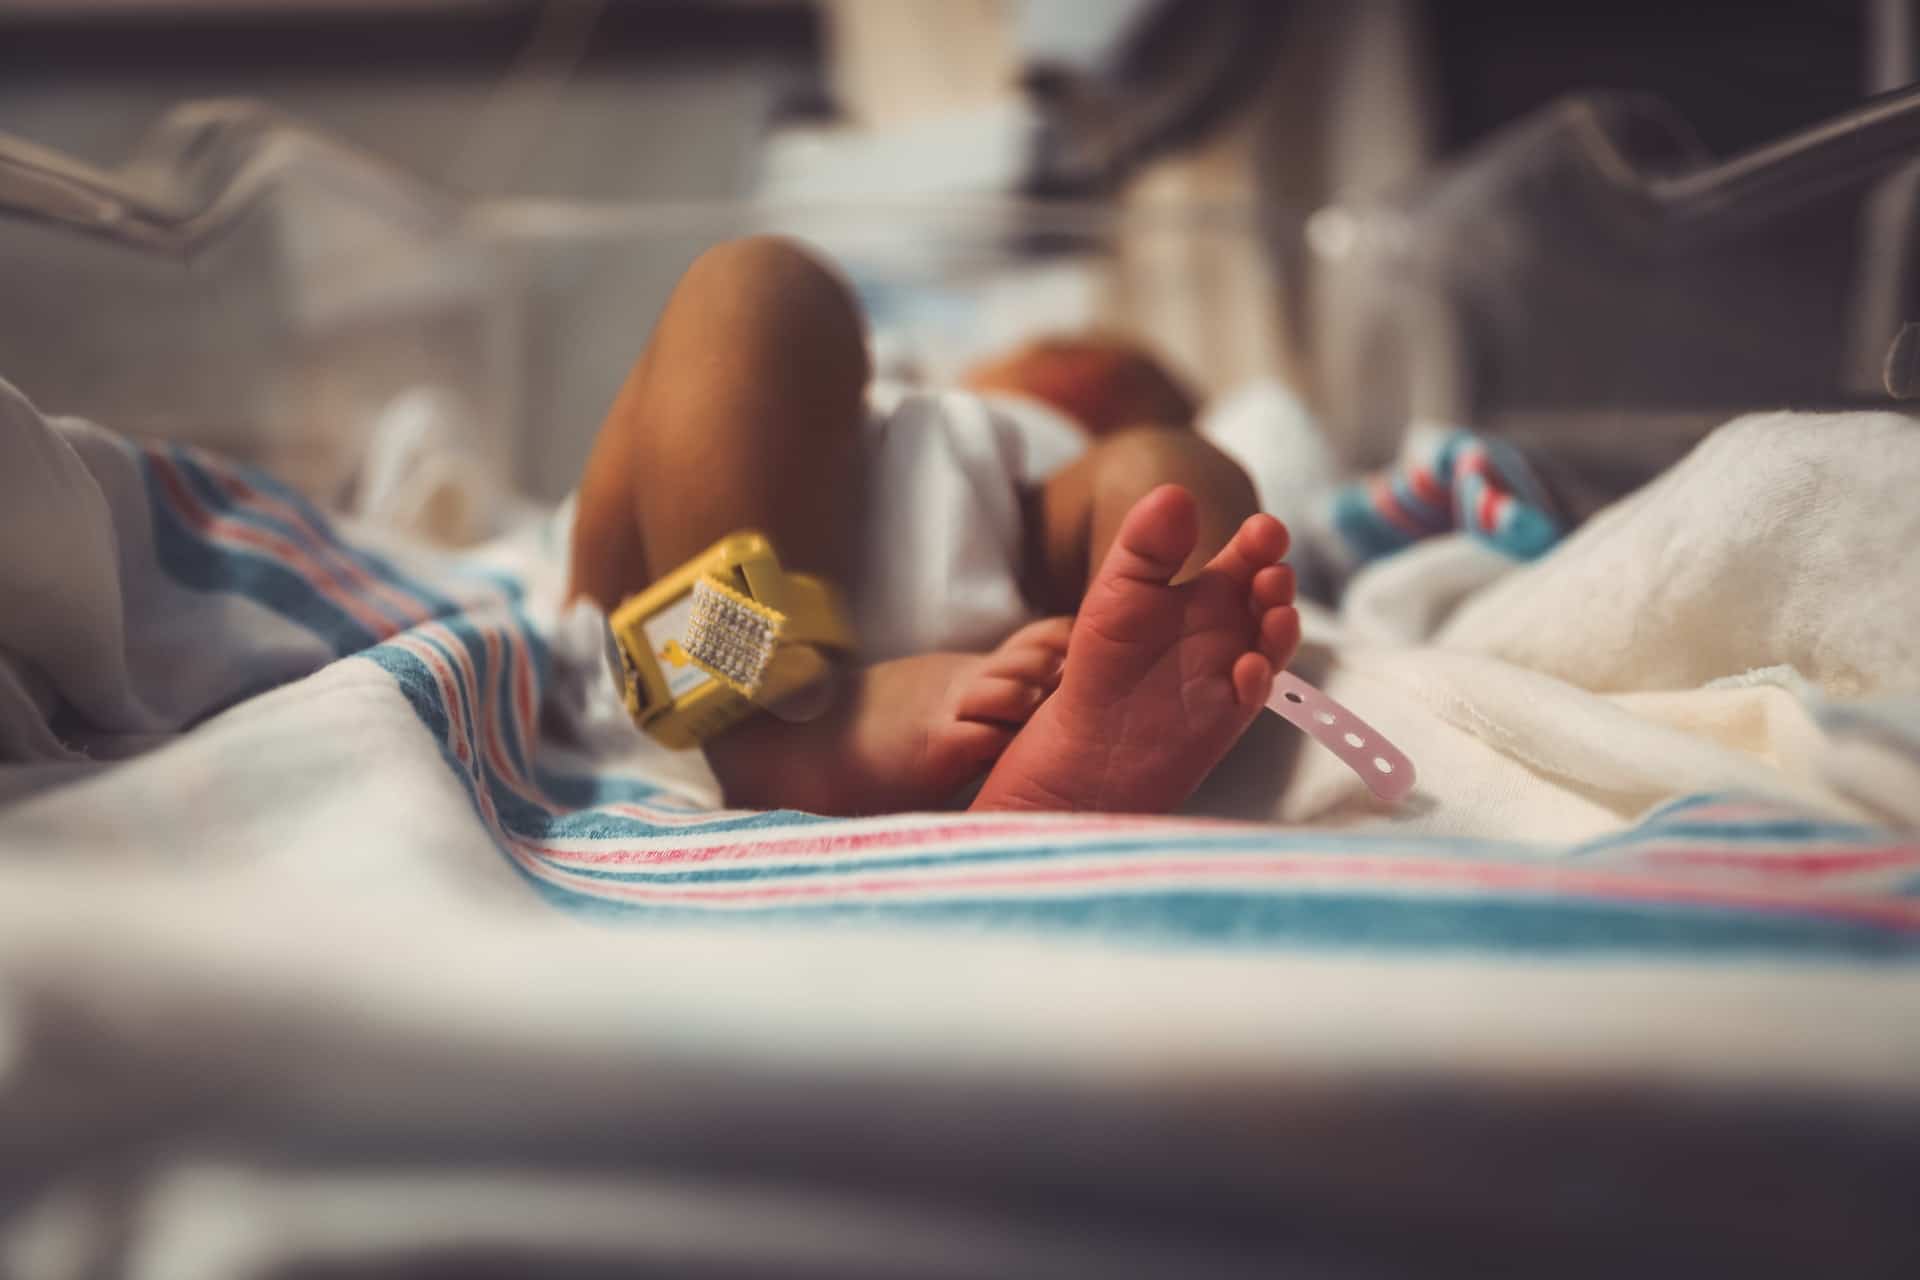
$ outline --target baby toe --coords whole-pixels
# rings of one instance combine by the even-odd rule
[[[1296,581],[1294,569],[1288,564],[1275,564],[1262,569],[1254,576],[1251,592],[1251,606],[1257,616],[1269,609],[1289,605],[1294,602],[1296,591]]]
[[[1286,527],[1272,515],[1258,514],[1248,517],[1229,541],[1207,565],[1209,570],[1227,575],[1237,582],[1248,583],[1263,569],[1276,563],[1287,551],[1289,539]]]
[[[1155,489],[1135,503],[1122,520],[1096,578],[1167,585],[1194,549],[1199,533],[1196,501],[1188,490],[1169,483]]]
[[[1259,652],[1277,669],[1282,669],[1291,661],[1299,646],[1301,634],[1299,611],[1289,605],[1268,609],[1261,617],[1259,632]]]
[[[1260,707],[1270,698],[1275,666],[1261,653],[1249,652],[1241,655],[1235,662],[1231,672],[1231,677],[1237,701],[1244,707]]]

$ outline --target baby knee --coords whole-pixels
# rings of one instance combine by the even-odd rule
[[[843,318],[857,328],[858,308],[850,288],[836,270],[797,241],[776,235],[757,235],[726,241],[701,253],[682,277],[681,288],[700,296],[728,302],[737,308],[759,314],[818,313],[822,319]]]
[[[1175,483],[1187,488],[1205,504],[1244,505],[1250,513],[1257,505],[1250,480],[1241,468],[1217,448],[1188,429],[1137,426],[1096,444],[1096,491],[1110,500],[1130,502],[1164,484]]]
[[[834,270],[797,242],[774,236],[755,236],[723,242],[705,251],[687,268],[655,327],[645,356],[653,384],[674,390],[678,399],[710,400],[716,392],[759,409],[776,402],[793,410],[789,416],[852,420],[871,374],[864,325],[853,293]]]

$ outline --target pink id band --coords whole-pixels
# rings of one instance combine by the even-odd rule
[[[1314,738],[1355,771],[1378,798],[1395,805],[1411,792],[1417,779],[1412,761],[1375,729],[1343,705],[1290,672],[1283,671],[1276,676],[1267,707]]]

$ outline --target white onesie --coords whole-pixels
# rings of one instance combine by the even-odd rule
[[[1047,405],[1020,397],[918,389],[883,381],[869,394],[870,495],[862,572],[851,602],[865,661],[943,650],[980,651],[991,648],[1033,615],[1020,593],[1023,524],[1020,491],[1038,484],[1086,450],[1089,439],[1076,424]],[[1282,517],[1295,532],[1295,568],[1310,570],[1302,555],[1315,540],[1317,506],[1340,478],[1331,454],[1296,397],[1277,383],[1256,381],[1225,397],[1203,414],[1197,430],[1249,473],[1264,509]]]
[[[883,381],[869,391],[867,420],[868,462],[867,526],[861,539],[862,563],[850,590],[850,605],[864,663],[935,651],[986,652],[1035,615],[1020,591],[1024,535],[1021,495],[1085,452],[1090,439],[1075,423],[1046,404],[1016,396],[927,389]],[[1257,396],[1228,397],[1227,412],[1208,414],[1200,429],[1252,474],[1270,508],[1293,514],[1265,477],[1291,473],[1270,463],[1302,452],[1273,407]],[[561,513],[563,535],[572,518],[572,499]]]
[[[1034,614],[1019,591],[1024,540],[1020,490],[1037,484],[1084,451],[1088,439],[1076,425],[1047,406],[1019,398],[916,389],[883,382],[869,393],[869,524],[862,542],[864,558],[851,602],[863,660],[874,661],[939,650],[979,651],[990,649]]]

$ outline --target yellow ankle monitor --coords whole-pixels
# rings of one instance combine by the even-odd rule
[[[831,657],[854,650],[855,638],[836,588],[812,575],[784,572],[769,539],[754,531],[732,534],[615,609],[610,618],[610,662],[636,725],[675,750],[697,746],[761,708],[803,690],[829,675]]]

